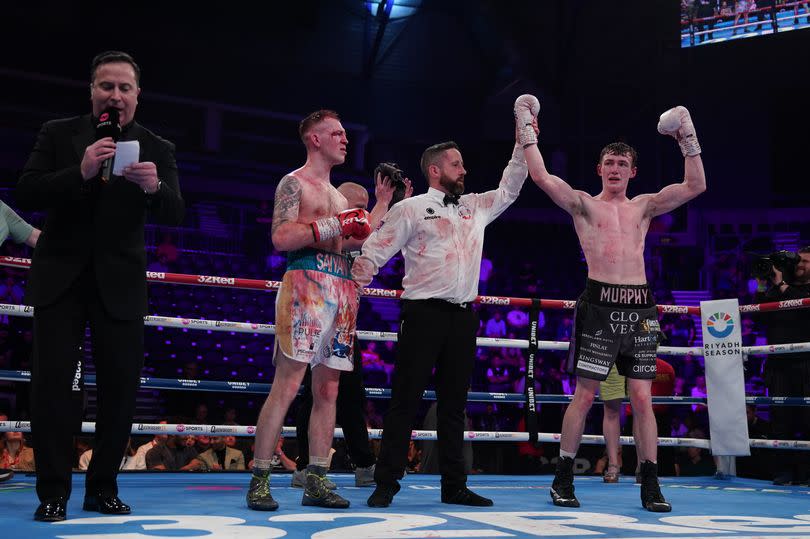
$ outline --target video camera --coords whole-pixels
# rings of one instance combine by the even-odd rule
[[[390,205],[390,207],[402,200],[404,197],[406,186],[404,179],[404,172],[400,169],[396,163],[382,162],[377,165],[374,172],[375,181],[378,174],[379,174],[381,178],[389,177],[395,189]]]
[[[774,268],[782,272],[784,280],[788,282],[792,281],[796,268],[800,258],[798,254],[794,252],[782,250],[766,255],[754,255],[758,257],[754,262],[752,268],[752,276],[755,278],[769,280],[773,275]]]

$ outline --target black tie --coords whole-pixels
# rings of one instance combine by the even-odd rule
[[[460,195],[445,194],[444,199],[443,197],[443,202],[446,207],[452,204],[453,205],[457,205],[459,200]]]

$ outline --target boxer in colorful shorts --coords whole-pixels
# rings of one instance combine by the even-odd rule
[[[308,365],[312,365],[313,406],[309,426],[310,452],[302,504],[333,508],[348,508],[349,502],[327,488],[325,476],[334,430],[337,396],[340,372],[353,369],[352,352],[358,297],[357,291],[349,277],[350,263],[341,251],[354,249],[372,232],[366,210],[358,208],[350,209],[346,199],[330,182],[331,168],[346,161],[348,139],[338,116],[334,111],[322,110],[308,115],[300,124],[299,132],[307,151],[307,160],[304,166],[283,177],[276,189],[271,237],[276,250],[288,252],[288,265],[276,302],[277,333],[274,354],[275,374],[270,393],[258,417],[253,472],[247,496],[247,507],[256,510],[271,511],[279,508],[269,489],[273,453],[288,409],[298,391]]]

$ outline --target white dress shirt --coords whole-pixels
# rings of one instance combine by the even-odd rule
[[[367,286],[378,271],[391,257],[401,250],[404,258],[403,299],[419,300],[437,298],[456,303],[468,303],[477,297],[485,227],[501,214],[516,199],[529,171],[521,147],[515,146],[512,157],[504,171],[498,188],[481,194],[472,193],[461,196],[457,205],[443,205],[444,193],[431,187],[427,193],[406,199],[394,205],[384,217],[380,225],[363,244],[362,253],[355,261],[352,268],[352,277],[360,286]]]

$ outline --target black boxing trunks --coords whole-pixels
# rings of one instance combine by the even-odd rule
[[[641,379],[654,379],[656,375],[656,356],[660,333],[656,305],[648,285],[620,285],[604,283],[588,279],[585,290],[577,301],[574,318],[574,326],[566,366],[567,373],[603,382],[607,377],[611,367],[615,363],[620,374],[628,378]]]

